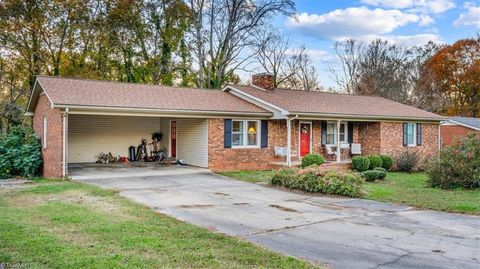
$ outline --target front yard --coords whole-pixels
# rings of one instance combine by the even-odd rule
[[[65,181],[42,181],[15,188],[0,188],[0,268],[314,268],[311,264],[275,253],[236,238],[214,233],[154,212],[148,208],[134,203],[119,196],[116,192],[101,189],[83,184]]]
[[[428,187],[426,182],[428,177],[423,173],[411,173],[389,172],[385,180],[378,180],[374,182],[367,182],[365,185],[365,199],[404,204],[426,209],[431,209],[451,212],[475,214],[480,214],[480,190],[471,191],[469,190],[446,190]],[[255,183],[267,184],[275,172],[273,171],[243,171],[239,172],[227,172],[221,174],[240,180]]]

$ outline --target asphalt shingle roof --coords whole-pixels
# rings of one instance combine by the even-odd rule
[[[268,111],[233,95],[219,90],[212,90],[172,87],[131,83],[124,83],[105,81],[100,81],[68,78],[46,77],[38,77],[37,79],[40,84],[54,104],[63,105],[93,106],[126,108],[156,109],[177,110],[192,110],[230,112],[251,112],[267,113]]]
[[[444,118],[436,114],[380,97],[333,93],[328,92],[310,91],[287,90],[283,89],[263,90],[248,86],[231,86],[246,93],[254,96],[286,110],[292,113],[308,113],[369,116],[405,118],[428,119],[440,120]]]
[[[480,129],[480,118],[466,117],[453,117],[449,120],[456,122],[469,126],[475,128]]]

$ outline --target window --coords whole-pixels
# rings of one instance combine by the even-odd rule
[[[336,134],[335,136],[336,130],[336,124],[332,122],[328,122],[330,123],[327,123],[327,137],[326,144],[336,144]]]
[[[258,144],[259,138],[259,121],[253,120],[232,120],[232,147],[258,147],[259,143]]]
[[[337,127],[336,122],[328,122],[327,125],[327,135],[326,144],[336,144],[337,138]],[[339,133],[340,138],[340,142],[348,142],[348,127],[347,123],[340,123],[340,135]]]
[[[344,142],[348,143],[347,135],[348,133],[348,125],[345,123],[341,123],[340,126],[340,142]]]
[[[414,123],[407,123],[407,145],[410,146],[415,146],[416,144],[416,124]]]
[[[47,128],[47,118],[45,117],[43,117],[43,148],[46,149],[47,147],[47,133],[48,135]]]

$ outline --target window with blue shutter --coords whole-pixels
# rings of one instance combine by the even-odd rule
[[[353,143],[353,130],[354,126],[353,122],[348,122],[348,143]]]
[[[268,146],[268,120],[262,120],[261,123],[261,148],[267,148]]]
[[[416,136],[417,134],[417,140],[416,142],[417,146],[421,146],[422,144],[422,125],[421,123],[417,123],[416,129],[417,133]]]
[[[326,145],[327,137],[327,123],[326,121],[322,121],[321,124],[321,143],[322,145]]]
[[[224,122],[224,148],[231,148],[232,136],[232,120],[230,119],[225,119]]]

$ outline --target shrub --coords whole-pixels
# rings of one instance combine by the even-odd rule
[[[399,170],[405,172],[410,172],[414,169],[417,164],[418,160],[418,156],[417,153],[410,151],[407,150],[397,155],[396,158],[395,162],[398,169]]]
[[[298,171],[291,169],[289,170],[280,170],[271,178],[271,184],[278,185],[294,189],[297,189],[309,192],[321,192],[327,194],[335,194],[353,197],[357,197],[361,196],[362,192],[363,179],[359,175],[351,173],[342,173],[333,171],[319,172],[302,170]]]
[[[303,168],[316,164],[316,165],[320,165],[324,163],[325,161],[325,160],[322,155],[316,154],[307,154],[302,158],[301,167]]]
[[[379,177],[377,178],[381,180],[385,179],[386,175],[387,177],[387,170],[385,168],[381,167],[377,167],[372,170],[380,172],[379,173]]]
[[[16,126],[11,128],[10,132],[7,135],[0,138],[0,154],[2,157],[0,160],[0,177],[3,178],[17,175],[30,177],[38,175],[39,169],[42,162],[41,155],[41,146],[40,139],[33,134],[32,130],[23,128],[22,126]]]
[[[382,158],[380,156],[376,155],[369,155],[368,157],[370,161],[370,164],[369,169],[371,170],[377,167],[382,167]]]
[[[370,161],[368,157],[362,156],[356,156],[352,158],[352,167],[356,170],[360,172],[367,171],[370,165]]]
[[[330,171],[326,173],[321,182],[322,187],[321,188],[322,193],[329,194],[333,194],[346,196],[353,197],[358,197],[362,196],[362,187],[364,182],[362,178],[358,174],[350,173],[342,173],[334,171]]]
[[[366,181],[375,181],[375,180],[380,178],[380,173],[384,171],[372,170],[368,170],[361,173],[361,176],[365,178]]]
[[[393,158],[390,156],[386,155],[382,155],[380,156],[382,160],[382,167],[386,170],[388,171],[392,166],[393,164]]]
[[[439,157],[434,158],[427,166],[427,173],[429,177],[429,185],[433,187],[439,187],[445,189],[462,188],[471,189],[480,188],[480,136],[472,135],[460,140],[459,143],[442,149]]]
[[[281,169],[276,172],[271,179],[270,182],[273,185],[285,186],[289,186],[291,183],[297,176],[296,172],[292,169]]]

